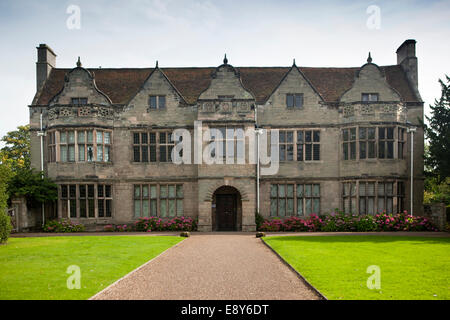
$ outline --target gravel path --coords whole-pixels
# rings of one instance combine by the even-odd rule
[[[320,299],[317,295],[293,272],[253,234],[195,234],[170,249],[96,295],[91,299],[132,299],[179,300],[183,299],[204,300],[210,300],[263,299],[267,300],[282,299]]]

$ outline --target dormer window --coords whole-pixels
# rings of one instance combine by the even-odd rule
[[[362,102],[375,102],[379,101],[379,94],[377,93],[362,93]]]
[[[86,105],[88,103],[88,99],[86,98],[81,98],[77,97],[79,98],[71,98],[71,104],[77,106]]]
[[[166,97],[162,95],[152,95],[150,96],[149,97],[149,109],[165,109],[166,105]]]
[[[286,104],[287,108],[302,108],[303,106],[303,94],[287,94],[286,97]]]

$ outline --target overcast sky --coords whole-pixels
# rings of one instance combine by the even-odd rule
[[[79,55],[84,67],[153,67],[158,59],[160,67],[179,67],[186,66],[207,67],[220,65],[226,52],[230,64],[237,66],[291,66],[294,57],[298,66],[330,67],[360,66],[365,63],[370,50],[374,63],[381,65],[396,65],[396,49],[405,39],[415,39],[419,68],[419,88],[428,113],[428,105],[441,95],[438,79],[450,74],[450,1],[292,1],[283,0],[271,1],[158,0],[74,1],[42,1],[0,0],[0,30],[2,46],[0,64],[0,136],[28,122],[28,107],[35,93],[36,81],[35,75],[36,47],[41,43],[47,43],[57,55],[56,66],[64,68],[74,67]],[[80,26],[78,30],[73,10],[66,13],[72,4],[80,9]],[[380,13],[378,21],[376,11],[367,8],[374,5],[379,8]]]

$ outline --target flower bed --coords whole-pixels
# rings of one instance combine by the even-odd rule
[[[77,223],[75,223],[69,220],[53,220],[46,222],[43,228],[43,231],[46,232],[65,233],[72,232],[81,232],[85,231],[85,229],[84,225]]]
[[[424,217],[408,215],[406,211],[404,213],[398,214],[388,214],[384,212],[376,215],[356,215],[346,214],[342,212],[334,212],[329,215],[319,217],[315,214],[305,218],[293,217],[265,219],[258,227],[258,231],[286,231],[309,232],[319,231],[328,232],[357,232],[380,231],[438,231],[438,229],[434,226],[430,220]]]
[[[183,217],[175,217],[169,220],[165,221],[158,217],[148,217],[140,218],[133,224],[115,225],[106,225],[103,230],[111,232],[114,231],[120,232],[131,231],[140,231],[144,232],[159,231],[197,231],[197,224],[196,220],[189,217]]]

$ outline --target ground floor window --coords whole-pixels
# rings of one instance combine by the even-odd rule
[[[320,214],[320,184],[308,184],[288,183],[286,184],[271,184],[270,189],[270,212],[271,216],[292,216],[296,215],[300,216],[309,215],[313,213]]]
[[[152,216],[167,217],[183,216],[183,184],[139,184],[134,186],[134,214],[135,218]]]
[[[112,217],[112,186],[107,184],[92,184],[64,184],[60,185],[60,200],[62,215],[72,218],[93,218]]]
[[[402,212],[404,208],[405,187],[403,181],[350,181],[342,183],[342,208],[345,213],[371,214],[371,215],[385,211],[388,213],[395,213]]]

